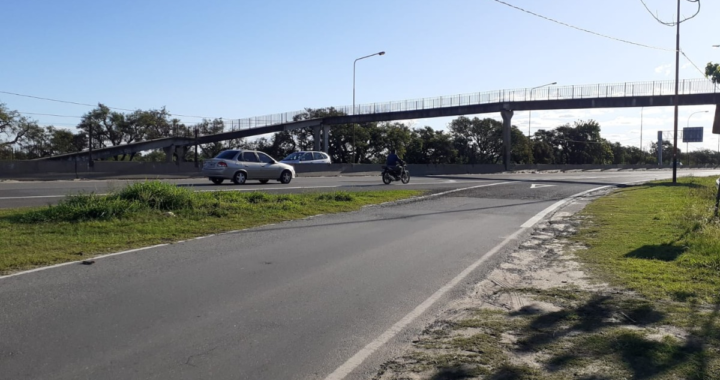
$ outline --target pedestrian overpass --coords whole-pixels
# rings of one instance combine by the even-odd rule
[[[235,120],[224,121],[225,132],[208,135],[199,135],[195,138],[172,137],[93,150],[92,155],[87,151],[44,158],[40,160],[83,160],[100,159],[154,149],[164,149],[168,163],[175,152],[181,158],[190,147],[195,145],[248,137],[302,128],[313,128],[314,150],[328,150],[329,129],[334,125],[468,115],[500,112],[504,121],[505,163],[509,165],[511,148],[510,129],[515,111],[557,110],[603,108],[656,107],[674,106],[675,81],[661,81],[562,86],[502,90],[436,97],[336,107],[334,109],[345,115],[295,121],[296,116],[303,115],[306,111],[296,111]],[[720,105],[720,87],[705,78],[679,81],[679,106]],[[720,133],[720,107],[716,107],[713,133]]]

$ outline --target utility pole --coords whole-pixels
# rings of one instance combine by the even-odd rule
[[[680,39],[680,0],[677,0],[677,12],[676,35],[676,55],[675,86],[674,109],[674,134],[673,157],[673,183],[677,183],[677,146],[678,124],[678,115],[679,93],[679,61]]]

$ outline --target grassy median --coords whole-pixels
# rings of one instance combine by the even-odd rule
[[[197,192],[161,182],[146,182],[134,184],[107,195],[83,194],[68,196],[57,205],[40,208],[9,210],[0,210],[0,274],[41,266],[89,258],[95,255],[227,231],[241,229],[307,217],[312,215],[353,211],[365,206],[417,196],[419,191],[400,190],[367,192],[339,192],[272,195],[260,192]]]

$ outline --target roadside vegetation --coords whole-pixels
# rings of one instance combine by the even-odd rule
[[[40,266],[85,259],[100,254],[162,243],[172,242],[188,238],[297,219],[319,214],[353,211],[365,206],[412,197],[421,193],[407,190],[364,192],[342,192],[291,194],[270,194],[259,192],[198,192],[161,182],[145,182],[134,184],[106,195],[80,194],[69,196],[54,206],[0,211],[0,274]]]
[[[417,338],[409,352],[384,364],[376,379],[553,379],[720,379],[720,220],[712,215],[716,191],[715,178],[682,178],[676,184],[666,181],[619,189],[592,202],[580,213],[565,221],[554,221],[532,235],[535,240],[547,239],[540,247],[521,249],[511,255],[510,260],[476,287],[469,306],[450,310]]]

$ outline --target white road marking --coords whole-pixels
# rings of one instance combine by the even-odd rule
[[[532,184],[531,187],[531,189],[547,187],[557,186],[556,185],[552,185],[538,184],[537,184]]]
[[[0,276],[0,280],[3,279],[31,273],[46,270],[69,265],[76,264],[80,263],[86,259],[74,261],[52,265],[50,266],[37,268],[16,273],[2,276]],[[161,244],[138,248],[119,252],[96,256],[90,258],[94,260],[129,253],[136,252],[169,245],[170,244],[165,243]]]
[[[327,380],[342,380],[365,361],[368,357],[393,338],[466,277],[481,264],[503,248],[507,243],[513,240],[520,234],[532,226],[549,213],[573,199],[590,192],[611,186],[603,186],[576,194],[556,203],[542,211],[523,224],[521,228],[506,238],[500,243],[487,252],[460,273],[392,326],[350,358],[333,372],[324,379]]]
[[[522,228],[529,228],[533,226],[548,214],[575,198],[586,194],[595,191],[613,186],[614,185],[608,185],[595,188],[576,194],[564,199],[559,201],[543,210],[521,225]]]
[[[65,197],[65,195],[45,195],[43,196],[28,196],[8,197],[0,197],[0,200],[7,200],[22,199],[41,198],[52,198]]]

